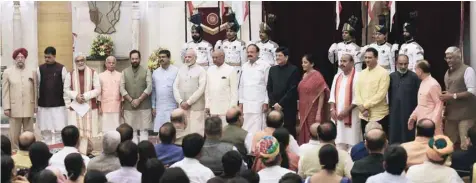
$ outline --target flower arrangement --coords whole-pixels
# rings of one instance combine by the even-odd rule
[[[158,49],[153,51],[149,57],[148,60],[148,68],[152,71],[160,67],[159,60],[159,52],[162,50],[169,50],[166,48],[159,47]],[[175,61],[171,60],[171,64],[174,64],[174,62]]]
[[[99,34],[93,42],[91,47],[90,56],[96,58],[105,58],[108,56],[112,55],[113,49],[113,42],[110,36],[108,36],[103,34]]]

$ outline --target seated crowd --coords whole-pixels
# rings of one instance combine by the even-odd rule
[[[19,149],[13,156],[10,139],[1,135],[1,183],[107,183],[259,183],[382,183],[386,182],[405,183],[462,183],[464,177],[470,177],[476,160],[476,147],[471,143],[476,141],[476,125],[468,130],[468,150],[454,150],[452,141],[444,135],[434,135],[435,123],[429,119],[418,120],[415,140],[402,144],[389,144],[386,134],[377,122],[369,122],[365,128],[364,141],[352,147],[349,152],[336,147],[337,125],[332,122],[315,123],[311,126],[310,133],[312,137],[308,143],[298,146],[294,138],[283,125],[284,121],[283,113],[279,111],[270,111],[266,117],[266,128],[255,134],[248,133],[241,128],[243,117],[239,108],[231,108],[226,113],[226,126],[220,117],[212,116],[205,119],[204,136],[197,133],[188,133],[184,130],[187,125],[185,113],[182,109],[175,109],[171,115],[171,122],[161,126],[158,135],[159,143],[155,144],[145,140],[137,144],[132,141],[134,129],[127,124],[122,124],[114,131],[109,131],[103,134],[101,155],[91,158],[80,153],[80,133],[77,127],[70,125],[62,129],[61,136],[64,146],[60,151],[53,154],[44,142],[36,141],[34,134],[30,132],[24,132],[19,137]]]

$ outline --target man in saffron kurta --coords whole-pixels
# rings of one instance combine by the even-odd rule
[[[336,146],[343,150],[347,150],[362,140],[361,129],[358,109],[355,103],[355,84],[358,78],[359,72],[355,71],[353,58],[351,54],[344,54],[341,58],[339,68],[343,71],[335,75],[332,85],[329,102],[331,105],[331,117],[337,126]]]
[[[65,101],[69,99],[63,95],[65,78],[68,74],[65,67],[61,64],[56,62],[56,49],[53,47],[47,47],[44,52],[45,56],[45,64],[40,65],[37,72],[39,94],[38,103],[37,122],[38,128],[41,130],[41,134],[45,143],[50,144],[61,142],[61,130],[66,126],[67,120],[67,110],[65,106]]]
[[[66,106],[69,106],[68,116],[68,124],[77,126],[80,132],[81,137],[91,138],[97,136],[99,132],[98,119],[99,121],[97,104],[95,98],[99,95],[101,91],[98,74],[92,69],[86,66],[85,62],[87,57],[84,56],[77,56],[74,61],[75,61],[75,67],[72,72],[67,75],[65,80],[64,89],[64,93],[70,100],[66,100]],[[81,104],[85,103],[89,105],[89,111],[83,116],[79,115],[74,109],[70,107],[72,102],[74,102]]]
[[[187,131],[191,133],[198,133],[202,135],[204,134],[205,106],[205,98],[204,94],[207,80],[206,79],[206,70],[197,64],[196,63],[197,54],[193,49],[188,49],[185,55],[184,66],[179,69],[178,73],[173,85],[173,91],[174,97],[176,101],[180,106],[184,110],[186,110],[187,123]]]
[[[102,129],[100,130],[104,133],[108,131],[112,131],[116,129],[120,124],[122,120],[121,110],[122,108],[122,98],[120,92],[120,82],[122,74],[114,69],[117,62],[115,56],[110,56],[106,59],[106,63],[105,63],[107,70],[99,74],[99,78],[101,89],[101,91],[98,97],[99,102],[98,103],[99,113],[101,116]]]
[[[365,129],[365,125],[369,122],[379,122],[382,126],[384,131],[388,134],[388,118],[389,108],[386,99],[390,81],[389,75],[387,70],[380,66],[377,61],[378,57],[378,53],[376,49],[372,48],[368,48],[365,53],[364,57],[367,67],[366,69],[359,73],[359,77],[356,83],[355,94],[355,101],[358,107],[360,112],[359,116],[361,120],[361,129],[364,129]],[[362,135],[365,132],[362,130]]]
[[[129,55],[131,62],[131,67],[126,68],[122,73],[121,81],[120,86],[121,95],[123,96],[124,100],[123,106],[125,123],[131,125],[133,129],[138,131],[140,134],[140,138],[137,137],[137,133],[134,133],[133,141],[136,142],[144,140],[148,140],[148,129],[150,129],[152,120],[152,108],[151,101],[149,97],[152,91],[152,82],[150,70],[143,68],[140,64],[140,52],[136,50],[132,50]]]
[[[443,102],[439,99],[439,95],[441,92],[441,88],[439,84],[430,74],[430,66],[428,62],[424,60],[418,61],[415,67],[415,71],[418,77],[422,80],[418,93],[418,104],[408,120],[408,128],[412,130],[415,122],[425,118],[431,119],[435,125],[435,135],[443,135],[442,126],[442,118]]]
[[[155,70],[152,75],[152,95],[151,99],[152,103],[152,113],[155,117],[154,122],[154,131],[158,132],[163,124],[170,121],[170,116],[172,111],[177,108],[177,103],[174,98],[173,93],[173,85],[179,69],[170,63],[170,50],[161,50],[159,53],[159,61],[160,67]]]

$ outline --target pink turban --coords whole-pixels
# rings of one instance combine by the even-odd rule
[[[26,59],[28,55],[28,51],[24,48],[19,48],[15,50],[12,55],[12,59],[13,57],[14,61],[20,52]]]

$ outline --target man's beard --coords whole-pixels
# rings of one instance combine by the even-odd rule
[[[85,69],[86,66],[77,66],[77,69],[81,71]]]
[[[199,36],[192,36],[193,41],[196,42],[200,41],[201,37]]]
[[[401,68],[397,69],[398,72],[402,74],[404,74],[409,70],[405,68],[406,69],[399,69]]]
[[[26,65],[22,62],[17,62],[16,65],[18,68],[22,68]]]
[[[139,63],[132,63],[132,67],[135,68],[137,68],[139,65]]]
[[[412,39],[412,37],[410,36],[405,36],[404,34],[403,39],[404,37],[404,41],[408,41]]]

